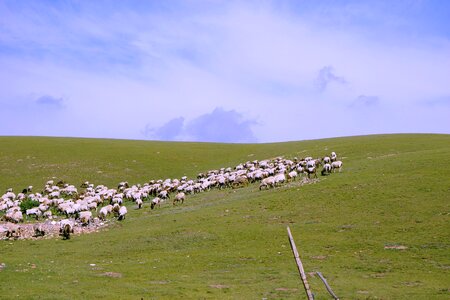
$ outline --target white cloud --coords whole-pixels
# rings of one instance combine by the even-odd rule
[[[235,142],[242,143],[251,143],[257,141],[251,128],[258,123],[255,120],[249,119],[242,114],[234,110],[225,110],[217,106],[211,113],[206,113],[186,122],[182,116],[171,120],[160,127],[154,128],[150,128],[148,124],[143,132],[148,137],[156,139],[175,141],[191,141],[220,142],[231,143]]]

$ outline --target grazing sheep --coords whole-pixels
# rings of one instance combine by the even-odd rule
[[[295,179],[298,175],[298,174],[295,170],[288,173],[288,180],[295,180]]]
[[[104,220],[105,220],[108,214],[112,212],[113,207],[112,205],[109,205],[102,207],[100,210],[98,215],[99,219]]]
[[[170,196],[167,190],[163,190],[159,192],[158,196],[159,198],[164,199],[170,198]]]
[[[136,199],[135,203],[137,204],[139,210],[142,206],[143,204],[143,203],[142,199]]]
[[[46,235],[45,234],[45,232],[43,224],[34,224],[33,227],[34,233],[34,237],[38,237]]]
[[[72,221],[68,219],[64,219],[60,221],[60,235],[63,236],[63,239],[70,239],[70,234],[73,233],[74,233],[74,225]]]
[[[331,155],[331,162],[333,162],[337,160],[337,156],[335,152],[332,152]]]
[[[183,204],[185,199],[185,194],[184,192],[180,192],[179,194],[178,192],[173,201],[173,205],[177,204],[175,203],[177,202],[181,202],[181,204]]]
[[[342,166],[343,165],[342,161],[333,161],[331,164],[332,170],[333,168],[333,174],[336,170],[336,169],[340,170],[338,171],[341,172]]]
[[[125,206],[121,206],[119,210],[119,214],[118,219],[119,221],[124,220],[127,213],[127,208]]]
[[[27,217],[34,215],[34,217],[35,217],[37,221],[38,219],[38,218],[42,216],[42,213],[40,209],[36,207],[35,208],[27,209],[26,212]]]
[[[317,177],[316,168],[314,165],[313,167],[309,167],[305,168],[305,172],[309,175],[307,175],[309,179],[312,177],[310,177],[312,173],[316,179]]]
[[[259,190],[262,190],[263,187],[267,188],[272,187],[272,189],[275,185],[274,177],[272,176],[271,176],[264,178],[261,182],[259,188]]]
[[[242,186],[244,186],[248,185],[248,180],[246,176],[240,176],[236,177],[232,184],[233,189],[234,188]]]
[[[79,218],[82,225],[88,225],[90,222],[92,218],[92,212],[90,211],[81,211],[79,214]]]
[[[43,213],[43,217],[48,219],[52,219],[53,215],[52,217],[52,211],[48,210],[49,211],[46,211]]]
[[[3,217],[4,220],[7,221],[14,223],[15,223],[23,222],[23,215],[19,208],[17,207],[11,207]]]
[[[321,172],[321,175],[324,176],[331,173],[332,168],[331,164],[327,163],[326,162],[323,166],[323,168]]]
[[[4,225],[6,229],[6,237],[8,238],[12,238],[16,239],[21,235],[22,231],[22,230],[21,226],[15,224],[9,223],[8,223]]]
[[[286,177],[284,173],[280,173],[274,176],[274,182],[275,186],[277,186],[286,181]]]
[[[156,198],[152,199],[151,204],[151,210],[152,208],[152,211],[157,204],[159,208],[160,207],[162,200],[162,199],[158,197],[154,197]]]

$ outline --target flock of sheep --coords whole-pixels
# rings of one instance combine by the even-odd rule
[[[321,174],[324,176],[342,168],[342,161],[338,160],[336,155],[333,151],[330,156],[326,156],[320,159],[314,159],[310,157],[290,160],[279,157],[275,159],[242,163],[233,168],[223,168],[198,174],[197,179],[193,180],[185,176],[180,179],[152,180],[142,185],[137,184],[130,187],[128,182],[120,182],[117,188],[109,188],[103,185],[96,186],[88,182],[82,183],[80,192],[75,186],[61,181],[55,184],[53,180],[48,181],[41,192],[33,193],[32,185],[16,195],[10,187],[0,198],[0,213],[4,213],[2,219],[6,222],[0,228],[5,233],[7,238],[16,238],[21,236],[21,226],[18,224],[24,221],[24,212],[26,218],[44,219],[53,220],[52,223],[59,224],[59,232],[63,239],[69,239],[74,230],[74,226],[88,226],[92,221],[106,220],[108,216],[113,215],[119,220],[125,219],[128,210],[123,201],[134,201],[138,209],[142,208],[145,201],[149,201],[151,209],[159,206],[174,194],[173,205],[184,202],[187,195],[207,191],[213,188],[234,188],[246,185],[250,182],[259,182],[259,189],[269,189],[295,179],[303,174],[309,178],[312,176],[317,178],[317,168],[322,167]],[[35,236],[42,236],[46,234],[42,226],[36,224],[34,228]],[[37,206],[24,210],[20,205],[25,201],[33,201]],[[61,216],[65,216],[58,223],[54,220]]]

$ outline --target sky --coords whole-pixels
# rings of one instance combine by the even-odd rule
[[[450,133],[450,1],[429,0],[363,1],[229,1],[26,1],[0,0],[0,135],[85,137],[151,140],[244,143],[263,143],[385,133]]]

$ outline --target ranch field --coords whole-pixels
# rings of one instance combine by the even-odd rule
[[[236,165],[241,162],[266,159],[281,156],[288,158],[309,156],[322,157],[334,151],[343,162],[343,172],[322,177],[318,171],[320,182],[301,186],[298,180],[274,189],[259,191],[257,183],[235,189],[216,190],[188,196],[184,204],[173,207],[170,200],[159,209],[151,210],[148,202],[138,211],[133,202],[127,202],[128,214],[124,221],[116,222],[99,232],[82,235],[73,235],[70,239],[0,240],[0,299],[298,299],[306,298],[287,238],[286,225],[290,226],[313,292],[317,299],[331,299],[321,281],[313,272],[320,270],[340,299],[450,299],[450,135],[398,134],[353,137],[268,144],[236,144],[186,143],[91,139],[28,137],[0,137],[0,194],[11,186],[16,193],[31,184],[37,192],[50,179],[63,180],[79,187],[85,180],[115,188],[120,181],[127,181],[131,184],[144,183],[152,179],[180,178],[185,175],[193,179],[200,172]]]

